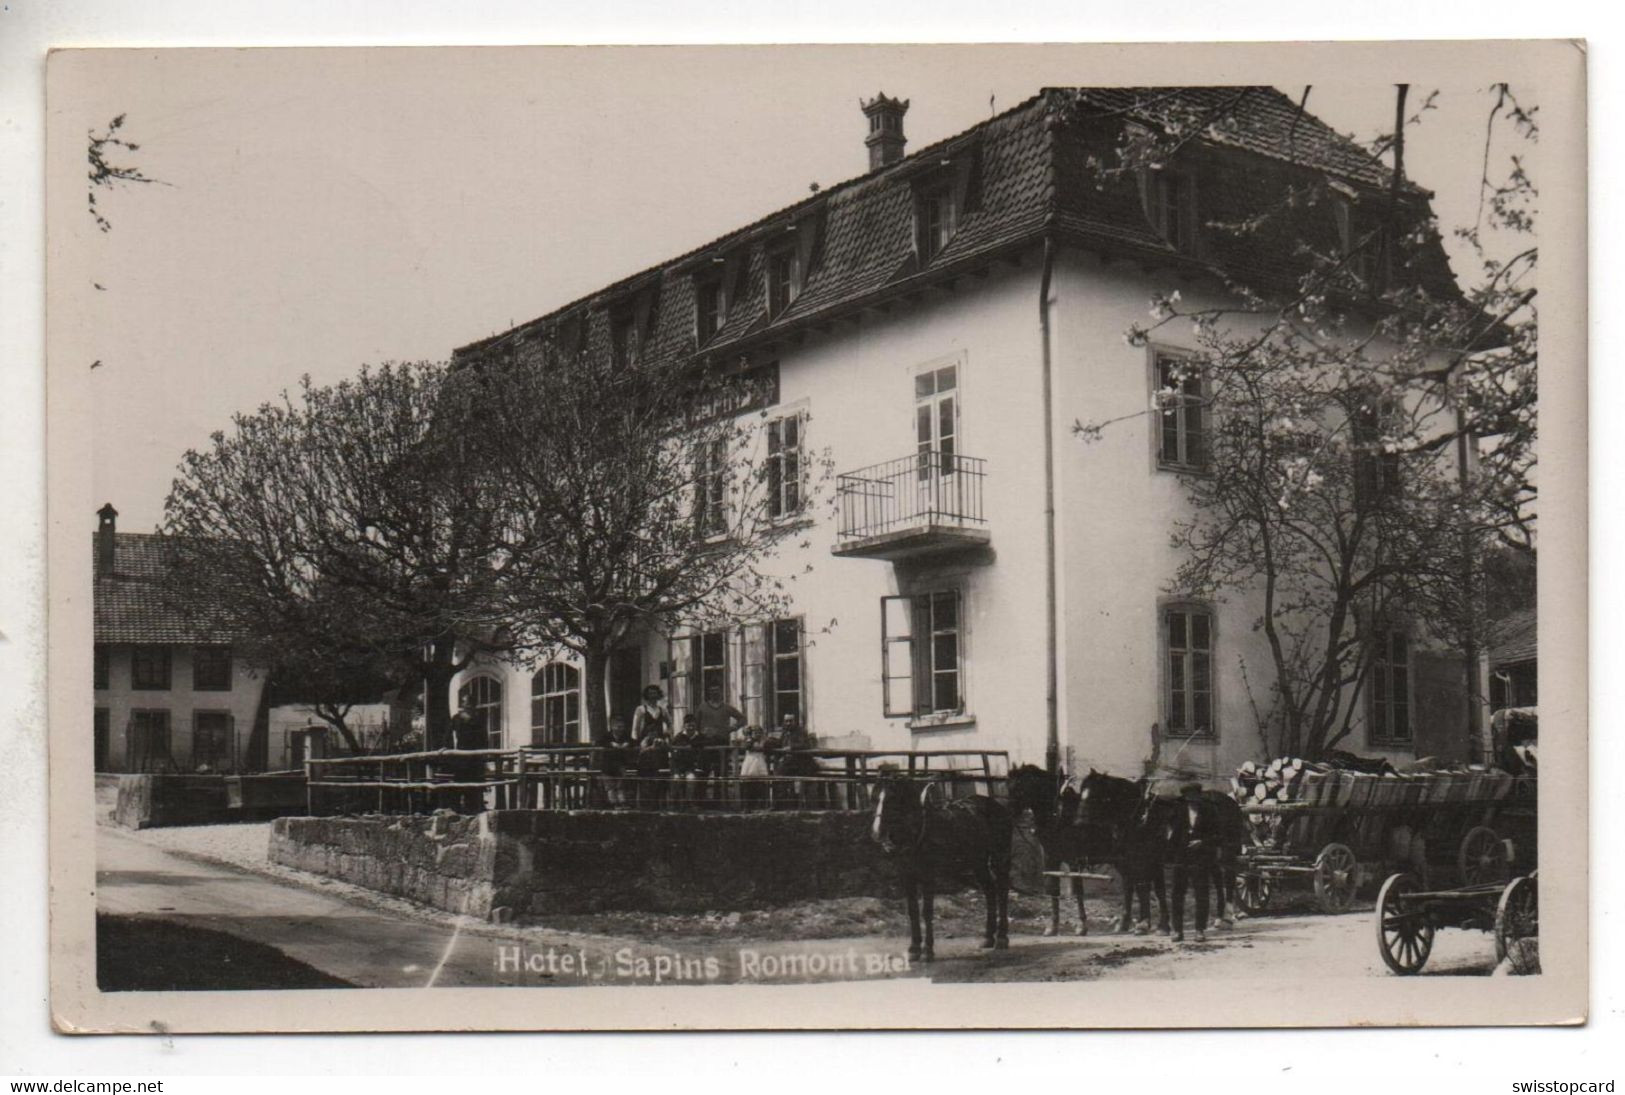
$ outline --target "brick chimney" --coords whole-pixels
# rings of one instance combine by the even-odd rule
[[[869,167],[871,171],[897,162],[903,157],[906,140],[903,130],[903,117],[910,105],[909,101],[888,98],[882,90],[874,99],[867,101],[860,100],[860,106],[869,123],[869,130],[865,140],[869,155]]]
[[[114,573],[115,567],[116,522],[117,512],[111,503],[106,503],[97,513],[99,520],[96,544],[96,560],[95,571],[97,575],[110,575]]]

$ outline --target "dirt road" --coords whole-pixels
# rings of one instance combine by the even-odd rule
[[[1090,900],[1096,928],[1089,936],[1042,937],[1043,899],[1019,898],[1014,902],[1011,950],[991,953],[977,948],[978,904],[960,896],[939,900],[938,962],[926,968],[908,961],[900,903],[875,899],[817,902],[787,910],[681,917],[618,915],[572,917],[552,925],[497,925],[449,915],[307,875],[250,862],[263,826],[226,833],[175,830],[135,834],[104,826],[99,843],[99,906],[102,913],[157,918],[225,933],[276,949],[314,969],[362,987],[789,982],[926,976],[943,981],[1048,981],[1186,978],[1301,981],[1305,967],[1325,978],[1389,977],[1375,946],[1370,913],[1282,915],[1245,920],[1201,943],[1174,944],[1161,937],[1102,933],[1106,900]],[[1441,931],[1426,973],[1433,975],[1487,975],[1494,965],[1493,942],[1482,932]],[[189,848],[230,849],[244,867],[198,858]]]

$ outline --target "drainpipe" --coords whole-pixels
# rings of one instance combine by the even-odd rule
[[[1479,689],[1480,678],[1479,651],[1474,632],[1477,621],[1470,618],[1463,654],[1467,686],[1467,725],[1469,744],[1469,759],[1489,763],[1494,759],[1487,755],[1490,751],[1484,744],[1482,699]],[[1470,460],[1465,411],[1458,406],[1456,412],[1458,478],[1464,490],[1468,486]],[[1468,612],[1473,613],[1474,576],[1471,554],[1463,562],[1463,594]]]
[[[1046,233],[1041,276],[1039,309],[1040,315],[1044,461],[1045,523],[1046,643],[1046,709],[1047,731],[1045,757],[1046,768],[1053,773],[1060,770],[1058,704],[1058,629],[1055,483],[1050,298],[1055,249],[1054,238]]]

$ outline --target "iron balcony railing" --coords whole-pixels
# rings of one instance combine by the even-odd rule
[[[843,541],[863,539],[930,526],[982,528],[987,524],[983,503],[983,483],[986,476],[985,460],[938,449],[921,450],[911,456],[895,459],[841,475],[837,478],[838,538]]]

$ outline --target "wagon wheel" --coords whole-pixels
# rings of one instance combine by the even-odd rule
[[[1236,881],[1235,898],[1242,911],[1251,916],[1256,915],[1264,910],[1268,904],[1272,888],[1270,879],[1261,873],[1246,872],[1238,875]]]
[[[1516,942],[1523,939],[1538,938],[1538,885],[1535,876],[1523,876],[1513,880],[1502,892],[1497,909],[1494,928],[1495,949],[1498,964],[1505,960]]]
[[[1376,921],[1377,939],[1384,962],[1394,973],[1402,975],[1415,974],[1422,969],[1431,951],[1435,930],[1426,909],[1405,898],[1419,888],[1416,877],[1407,873],[1391,875],[1384,883],[1378,895]]]
[[[1505,843],[1493,829],[1485,826],[1474,826],[1463,839],[1457,856],[1457,864],[1463,884],[1470,885],[1506,881],[1510,872],[1509,859]]]
[[[1322,910],[1326,912],[1342,912],[1353,903],[1358,879],[1358,863],[1352,850],[1346,844],[1332,843],[1325,846],[1316,858],[1313,885],[1316,896]]]

